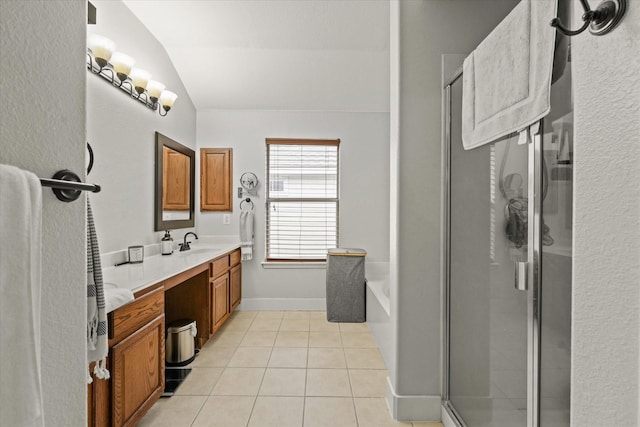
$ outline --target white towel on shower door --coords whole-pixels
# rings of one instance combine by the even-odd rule
[[[556,30],[548,24],[556,16],[557,0],[522,0],[504,20],[492,31],[464,61],[463,70],[462,133],[464,149],[468,150],[496,140],[511,133],[522,131],[548,114],[550,110],[550,99]]]
[[[4,243],[0,251],[0,426],[44,426],[42,398],[40,346],[41,332],[41,259],[42,237],[42,191],[39,179],[33,173],[8,165],[0,165],[0,241]]]

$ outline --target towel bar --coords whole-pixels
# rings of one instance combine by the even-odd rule
[[[78,199],[82,191],[90,191],[96,193],[101,192],[101,187],[96,184],[89,184],[80,182],[78,175],[71,171],[67,170],[60,170],[53,175],[52,179],[48,179],[40,178],[41,185],[44,187],[50,187],[58,199],[65,202],[71,202]]]

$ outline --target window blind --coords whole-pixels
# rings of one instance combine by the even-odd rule
[[[267,205],[266,228],[267,261],[326,261],[327,249],[338,247],[339,177],[339,140],[267,139]]]

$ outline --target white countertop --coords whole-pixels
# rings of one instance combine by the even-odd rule
[[[207,241],[201,243],[197,241],[191,243],[191,250],[182,252],[176,251],[171,255],[164,255],[157,254],[145,257],[143,263],[125,264],[118,266],[103,266],[103,280],[106,292],[112,287],[122,288],[137,292],[192,268],[240,247],[239,241],[235,242],[217,242]]]

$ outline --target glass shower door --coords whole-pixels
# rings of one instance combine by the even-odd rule
[[[449,210],[448,327],[449,331],[448,388],[449,401],[459,417],[470,427],[527,427],[528,345],[528,292],[515,288],[515,263],[527,261],[527,205],[528,145],[518,145],[515,136],[469,151],[463,151],[460,131],[462,77],[450,85],[451,115],[450,139]]]
[[[544,223],[541,251],[541,269],[542,273],[541,288],[540,357],[540,427],[569,427],[571,347],[572,236],[573,142],[573,114],[571,80],[571,64],[568,57],[568,47],[561,45],[562,49],[556,49],[556,59],[564,61],[563,71],[552,86],[550,114],[545,118],[542,145],[545,167],[543,171],[543,199],[541,205],[542,218]]]
[[[445,284],[445,407],[460,424],[469,427],[570,427],[571,310],[573,115],[569,48],[564,39],[556,49],[550,113],[535,129],[533,142],[519,145],[514,135],[469,151],[462,149],[461,128],[462,79],[460,74],[446,86],[447,136],[444,149],[446,162],[445,185]]]

